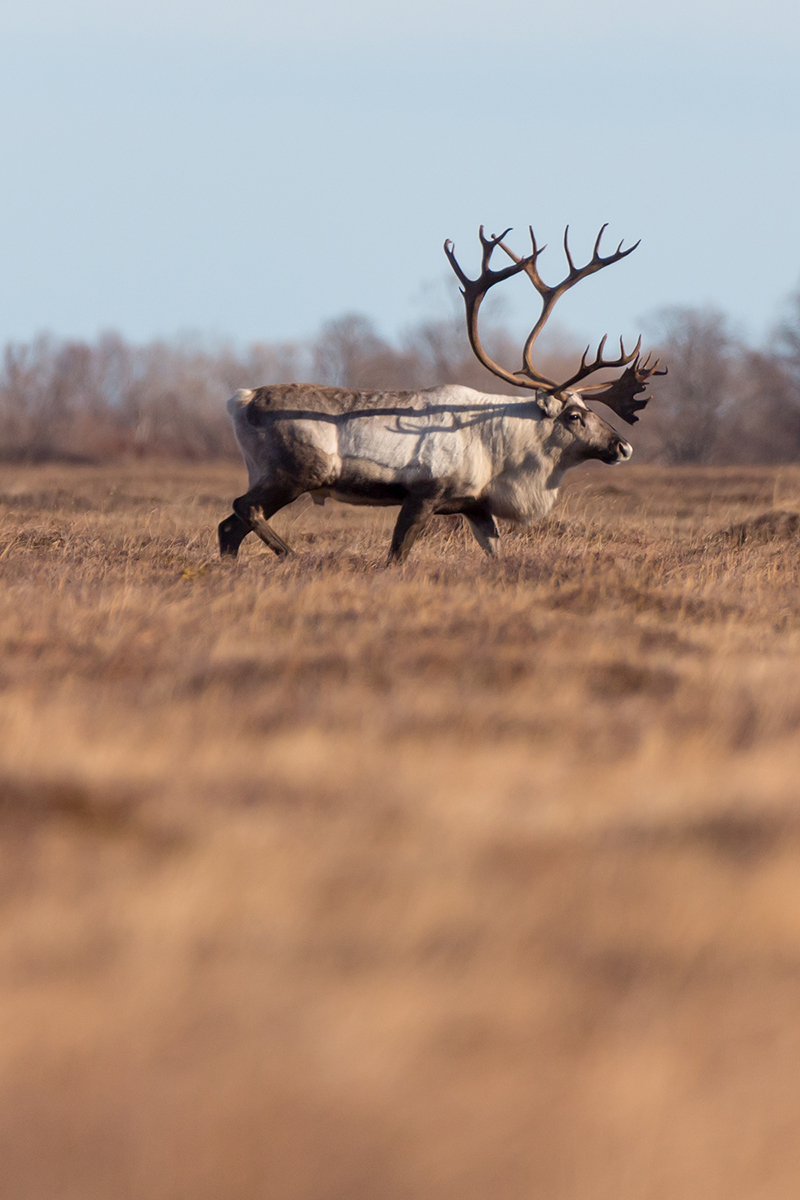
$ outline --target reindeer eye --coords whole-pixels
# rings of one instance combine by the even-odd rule
[[[567,415],[567,419],[572,422],[581,422],[582,424],[583,419],[582,414],[576,410],[571,410]]]

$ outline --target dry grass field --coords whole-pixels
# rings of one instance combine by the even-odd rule
[[[234,564],[216,559],[215,526],[244,484],[238,467],[149,464],[119,468],[7,467],[0,478],[0,1196],[14,1200],[795,1200],[800,1185],[800,469],[588,469],[577,473],[552,521],[525,534],[506,535],[502,561],[487,563],[458,521],[442,519],[403,568],[382,568],[394,513],[298,503],[274,521],[299,552],[283,565],[251,538]]]

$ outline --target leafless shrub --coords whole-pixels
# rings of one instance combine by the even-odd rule
[[[723,532],[723,536],[733,541],[736,545],[740,546],[747,542],[797,541],[800,534],[800,513],[778,509],[772,509],[764,513],[733,525]]]

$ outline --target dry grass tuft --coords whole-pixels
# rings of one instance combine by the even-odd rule
[[[213,531],[244,484],[236,468],[157,464],[117,469],[49,467],[0,469],[0,962],[2,1194],[21,1200],[374,1198],[725,1198],[795,1196],[800,1176],[795,1126],[800,1118],[800,815],[797,736],[800,729],[800,469],[585,470],[548,525],[505,536],[502,561],[487,563],[458,520],[440,520],[403,569],[382,569],[394,513],[297,503],[274,522],[299,553],[284,564],[250,541],[235,564],[217,559]]]
[[[741,546],[748,540],[767,542],[775,540],[796,540],[800,531],[800,513],[781,510],[772,510],[734,525],[725,533]]]

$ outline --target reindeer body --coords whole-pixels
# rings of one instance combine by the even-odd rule
[[[481,227],[482,271],[474,281],[463,273],[448,241],[444,250],[463,288],[470,346],[485,367],[516,387],[529,389],[525,397],[486,394],[454,384],[417,392],[365,392],[302,384],[271,386],[239,391],[227,404],[249,473],[250,490],[234,502],[233,513],[219,525],[220,554],[234,557],[243,539],[253,531],[280,556],[291,548],[269,525],[270,516],[306,492],[322,504],[327,497],[355,504],[401,505],[388,560],[402,560],[433,514],[464,514],[482,548],[490,555],[497,551],[497,518],[525,525],[551,511],[564,471],[590,458],[619,463],[629,458],[633,448],[587,406],[575,385],[599,369],[625,366],[625,373],[593,396],[632,425],[648,400],[636,398],[658,366],[639,359],[640,340],[630,354],[621,345],[618,359],[604,359],[605,336],[592,363],[585,351],[577,371],[561,385],[540,373],[531,362],[534,343],[560,296],[583,278],[628,256],[635,247],[603,257],[599,250],[604,227],[597,237],[591,261],[576,268],[565,231],[564,246],[569,274],[553,288],[544,283],[537,268],[541,251],[531,230],[532,253],[524,258],[513,253],[500,237],[486,238]],[[497,283],[524,271],[542,299],[542,311],[524,346],[522,370],[513,373],[488,358],[478,334],[478,313],[486,292]],[[489,264],[498,245],[513,262],[497,272]]]
[[[247,524],[251,508],[276,510],[305,492],[321,503],[328,497],[351,504],[418,506],[427,518],[434,514],[465,514],[484,550],[492,554],[497,538],[494,517],[525,525],[550,513],[564,471],[589,457],[624,462],[633,449],[575,395],[558,400],[542,395],[535,398],[485,394],[463,386],[449,385],[418,392],[359,392],[297,384],[238,391],[228,404],[238,443],[248,468],[250,492],[234,505],[235,514]],[[410,547],[404,540],[392,556],[402,558]],[[286,552],[270,541],[277,553]],[[574,419],[564,422],[565,412]]]
[[[488,395],[454,384],[415,393],[348,392],[337,389],[291,385],[238,392],[228,404],[239,445],[248,464],[250,487],[276,473],[292,471],[316,499],[331,498],[348,503],[397,504],[411,491],[435,485],[443,503],[502,497],[503,517],[524,523],[548,513],[555,498],[552,476],[557,470],[543,444],[550,424],[541,409],[528,399]],[[314,416],[299,416],[307,408]]]

